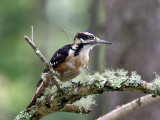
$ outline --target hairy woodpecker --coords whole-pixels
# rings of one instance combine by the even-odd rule
[[[88,32],[78,32],[75,37],[74,39],[74,43],[73,44],[69,44],[64,46],[55,52],[55,53],[51,59],[50,62],[52,65],[53,69],[59,73],[60,73],[59,80],[63,82],[70,80],[71,80],[76,77],[83,71],[87,64],[89,60],[89,51],[94,47],[101,44],[111,44],[113,43],[103,40],[100,39],[92,33]],[[28,108],[35,104],[36,100],[40,97],[44,88],[48,86],[45,85],[41,83],[43,83],[42,79],[41,79],[37,87],[37,91],[34,96]],[[47,67],[44,71],[44,73],[47,73],[49,71]]]

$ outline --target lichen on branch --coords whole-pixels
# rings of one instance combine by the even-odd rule
[[[37,100],[36,104],[33,106],[31,110],[35,111],[31,118],[34,118],[39,119],[51,113],[55,112],[60,111],[64,108],[66,104],[72,104],[77,101],[86,96],[96,94],[100,94],[104,92],[111,91],[138,91],[149,94],[160,95],[159,91],[159,87],[153,87],[153,83],[147,83],[141,79],[140,75],[139,75],[135,72],[131,72],[130,76],[127,71],[126,71],[122,69],[119,69],[115,71],[114,70],[110,70],[106,69],[103,73],[98,73],[98,72],[91,76],[85,77],[87,78],[87,82],[82,83],[78,82],[79,83],[69,84],[69,86],[64,86],[65,94],[58,91],[56,87],[48,87],[44,92],[43,96]],[[153,89],[153,88],[157,91],[156,94],[155,93]],[[155,80],[159,80],[157,76]],[[71,111],[69,112],[75,112],[73,111],[75,110]],[[158,84],[155,85],[159,86]]]
[[[105,85],[110,84],[108,85],[114,89],[117,89],[122,87],[122,85],[126,85],[124,86],[128,87],[126,86],[130,87],[134,87],[138,86],[141,82],[141,76],[139,75],[135,72],[131,72],[131,74],[129,77],[128,71],[123,70],[125,69],[121,69],[115,70],[117,71],[106,69],[108,70],[103,71],[105,72],[101,74],[99,73],[95,73],[94,75],[90,76],[89,76],[88,80],[94,81],[97,80],[101,82],[99,82],[101,87],[105,87],[103,86],[105,81],[107,84]]]

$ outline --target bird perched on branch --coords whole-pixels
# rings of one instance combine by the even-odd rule
[[[64,46],[55,52],[55,53],[51,59],[50,62],[52,65],[53,69],[59,73],[59,79],[61,82],[65,82],[66,81],[71,80],[76,77],[83,71],[87,64],[89,60],[89,51],[94,47],[101,44],[111,44],[113,43],[103,40],[102,40],[97,37],[93,34],[89,32],[78,32],[75,37],[74,39],[74,43],[73,44],[69,44]],[[45,86],[45,85],[40,84],[43,82],[42,79],[41,79],[38,85],[37,91],[32,100],[32,101],[28,107],[28,108],[35,104],[37,98],[39,98]],[[47,73],[49,71],[47,67],[44,71],[44,73]]]

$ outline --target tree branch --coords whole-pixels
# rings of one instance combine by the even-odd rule
[[[124,79],[125,75],[122,75],[122,71],[118,70],[114,72],[114,75],[109,74],[109,72],[112,72],[113,74],[113,71],[106,70],[105,72],[101,74],[97,73],[96,74],[89,77],[90,81],[89,82],[81,83],[75,83],[74,85],[66,87],[65,90],[65,94],[62,93],[57,91],[53,88],[53,89],[48,88],[47,91],[44,91],[44,96],[38,99],[37,103],[34,105],[30,111],[34,111],[34,113],[32,116],[32,118],[37,119],[39,119],[51,113],[59,111],[64,108],[65,105],[67,104],[71,104],[84,97],[88,95],[96,94],[100,94],[104,92],[111,91],[137,91],[150,94],[159,95],[160,95],[160,91],[159,87],[156,88],[157,94],[155,94],[154,89],[153,91],[154,85],[153,83],[146,83],[146,82],[142,80],[138,80],[139,79],[133,72],[131,76],[125,77],[128,79]],[[131,81],[131,79],[133,79],[137,81]],[[126,71],[123,71],[124,72],[126,73]],[[133,75],[133,73],[134,74],[134,78]],[[113,79],[114,77],[115,79],[115,80]],[[118,79],[115,78],[117,77]],[[122,80],[123,78],[123,81],[120,80]]]
[[[30,45],[38,56],[40,57],[41,61],[45,63],[48,68],[51,67],[52,69],[52,67],[42,54],[35,44],[34,43],[28,36],[24,36],[25,39]]]
[[[101,117],[96,120],[115,120],[133,111],[138,108],[142,107],[146,105],[156,101],[159,100],[160,100],[160,97],[158,96],[155,98],[151,96],[153,95],[148,95],[141,97],[130,102],[124,105],[123,105],[116,109]]]

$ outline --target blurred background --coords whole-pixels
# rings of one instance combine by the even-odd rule
[[[101,38],[114,43],[114,46],[100,46],[91,51],[90,56],[89,67],[92,72],[98,71],[102,72],[106,68],[111,68],[115,69],[119,68],[123,68],[129,71],[136,71],[141,75],[144,80],[151,81],[154,79],[154,72],[160,73],[160,66],[159,68],[160,59],[160,0],[81,0],[77,1],[73,0],[34,0],[30,1],[26,0],[18,0],[10,1],[2,0],[0,3],[0,120],[11,120],[22,110],[28,105],[34,94],[36,89],[36,85],[45,66],[35,54],[29,45],[24,39],[24,35],[31,35],[30,25],[34,25],[34,41],[45,56],[49,60],[55,51],[64,45],[70,43],[66,36],[62,31],[62,29],[66,29],[70,37],[73,39],[75,34],[80,31],[87,30],[91,31]],[[124,104],[136,98],[145,95],[137,92],[108,92],[96,97],[97,105],[92,106],[93,112],[87,116],[79,114],[67,113],[55,113],[45,117],[41,120],[64,120],[93,120],[101,116],[114,109],[118,105]],[[160,116],[159,112],[160,104],[158,101],[137,110],[121,118],[120,120],[153,120],[159,120]],[[80,81],[87,73],[85,70],[79,79]]]

